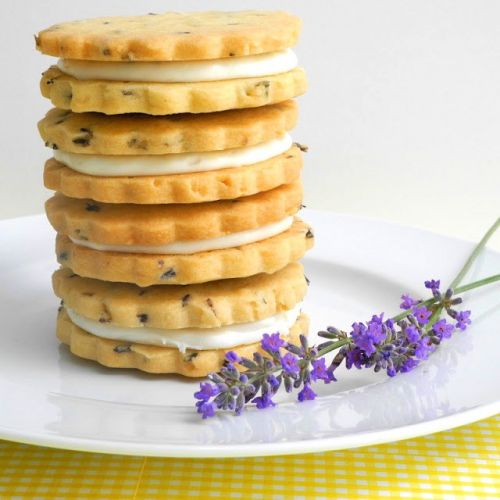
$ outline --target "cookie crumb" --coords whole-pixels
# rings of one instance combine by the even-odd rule
[[[206,301],[207,304],[211,310],[215,317],[216,316],[217,318],[217,315],[213,302],[211,298],[207,298]]]
[[[100,206],[94,203],[90,202],[86,202],[86,204],[85,209],[90,212],[99,212],[101,208]]]
[[[160,279],[169,279],[176,276],[176,273],[174,269],[172,268],[170,268],[160,276]]]
[[[86,136],[78,137],[74,138],[72,142],[83,147],[86,147],[90,145],[90,142],[91,136],[87,135]]]
[[[113,351],[117,353],[131,352],[131,345],[129,344],[125,344],[121,345],[118,345],[114,347]]]
[[[142,324],[147,323],[149,318],[148,315],[149,314],[142,313],[141,314],[137,314],[137,317]]]
[[[57,257],[57,260],[60,261],[67,261],[69,256],[67,251],[62,251],[64,252],[59,253]]]
[[[186,307],[188,304],[191,298],[191,295],[189,294],[187,294],[183,296],[181,300],[182,304],[182,307]]]
[[[297,147],[303,152],[307,152],[309,151],[309,147],[300,143],[296,142],[294,142],[293,145]]]
[[[184,357],[184,361],[186,362],[190,362],[199,355],[198,354],[197,352],[192,352],[190,353],[186,353],[186,355]]]
[[[103,311],[98,321],[101,323],[107,323],[111,322],[111,315],[109,311],[105,305],[103,305]]]

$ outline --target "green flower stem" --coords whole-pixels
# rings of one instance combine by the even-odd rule
[[[500,216],[496,221],[485,234],[478,244],[476,246],[471,254],[458,274],[449,286],[452,290],[460,284],[466,274],[469,270],[473,263],[485,246],[488,241],[494,233],[500,226]]]
[[[327,346],[320,350],[317,354],[317,358],[321,357],[328,353],[341,347],[352,342],[351,338],[346,338],[333,343],[331,345]]]
[[[443,310],[443,306],[442,305],[438,307],[437,307],[429,319],[424,331],[429,332],[432,328],[434,324],[438,321],[441,315]]]
[[[467,284],[456,288],[454,294],[460,294],[473,289],[499,281],[500,281],[500,274],[498,274]]]
[[[490,284],[495,282],[500,281],[500,274],[498,274],[464,285],[456,288],[453,295],[458,295],[466,292],[473,289]],[[402,320],[412,312],[411,310],[407,310],[402,312],[391,319],[396,322]],[[429,306],[433,305],[438,300],[433,297],[420,303],[420,305]]]
[[[461,294],[473,289],[500,281],[500,274],[497,274],[456,288],[454,295]],[[326,354],[332,351],[350,343],[352,341],[348,338],[346,338],[333,343],[330,345],[318,351],[317,357],[321,357]],[[427,330],[429,330],[439,318],[442,311],[442,306],[433,313],[434,314],[430,317]],[[401,313],[390,319],[396,322],[402,320],[413,311],[409,310]],[[436,298],[433,297],[420,303],[421,305],[430,306],[437,302]]]

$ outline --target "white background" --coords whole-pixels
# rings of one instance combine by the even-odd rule
[[[140,14],[170,10],[192,10],[285,9],[302,16],[304,23],[302,36],[296,51],[309,76],[310,86],[308,94],[300,98],[301,112],[300,124],[294,134],[296,140],[309,145],[304,174],[307,206],[386,219],[476,240],[500,213],[500,1],[358,0],[256,1],[127,1],[121,0],[43,1],[0,0],[0,16],[2,20],[0,61],[3,71],[0,80],[1,110],[0,133],[2,138],[0,198],[0,218],[40,213],[49,192],[42,188],[42,163],[50,155],[37,136],[36,123],[51,105],[38,94],[39,75],[54,60],[35,51],[33,34],[54,23],[77,18],[105,15]]]

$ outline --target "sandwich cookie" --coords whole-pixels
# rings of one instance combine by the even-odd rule
[[[279,332],[284,339],[295,343],[299,334],[307,332],[307,320],[301,313],[301,304],[307,288],[302,265],[294,263],[271,275],[262,274],[246,278],[217,281],[200,285],[142,288],[128,284],[116,284],[77,276],[68,269],[57,270],[52,277],[55,294],[63,301],[58,318],[57,335],[76,355],[97,361],[107,366],[136,368],[155,373],[178,373],[189,376],[203,376],[221,368],[225,351],[234,350],[242,355],[249,355],[258,348],[258,343],[264,333]]]
[[[293,142],[287,131],[296,124],[297,106],[293,101],[255,109],[229,111],[203,115],[180,115],[173,117],[155,117],[140,115],[108,117],[94,113],[78,114],[52,109],[38,125],[46,145],[54,149],[54,157],[46,162],[44,175],[45,186],[74,198],[86,198],[109,203],[145,203],[149,204],[172,203],[195,203],[247,196],[298,180],[302,164],[300,149]]]
[[[294,215],[301,207],[302,188],[299,182],[237,200],[212,202],[201,205],[113,205],[69,198],[57,194],[47,202],[46,209],[49,220],[57,232],[57,258],[62,266],[70,268],[77,274],[104,280],[129,282],[142,286],[199,283],[213,280],[249,276],[259,273],[272,273],[301,257],[313,245],[313,231]]]
[[[42,94],[59,108],[78,112],[95,111],[107,114],[144,113],[154,115],[213,112],[227,109],[256,107],[283,101],[304,93],[307,85],[304,70],[297,65],[297,58],[290,48],[296,43],[300,29],[300,21],[297,17],[281,12],[246,12],[165,13],[157,15],[92,19],[56,25],[39,33],[36,39],[37,48],[43,53],[59,57],[58,63],[43,74],[40,84]]]

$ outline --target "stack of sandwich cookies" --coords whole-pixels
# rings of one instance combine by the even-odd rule
[[[42,92],[58,106],[39,122],[40,135],[55,155],[45,164],[44,185],[58,192],[46,203],[47,217],[57,232],[56,253],[62,268],[53,275],[54,291],[62,299],[56,335],[77,355],[113,367],[135,368],[154,373],[178,373],[195,378],[219,369],[228,350],[251,356],[263,334],[278,332],[291,343],[307,332],[307,318],[300,313],[307,286],[302,267],[297,262],[313,244],[313,230],[295,215],[302,206],[301,149],[288,134],[297,121],[297,105],[289,99],[305,91],[305,78],[289,48],[296,41],[299,23],[295,17],[282,13],[237,13],[164,14],[129,18],[107,18],[56,25],[36,37],[40,51],[63,58],[42,79]],[[251,91],[257,78],[264,82],[265,93]]]

